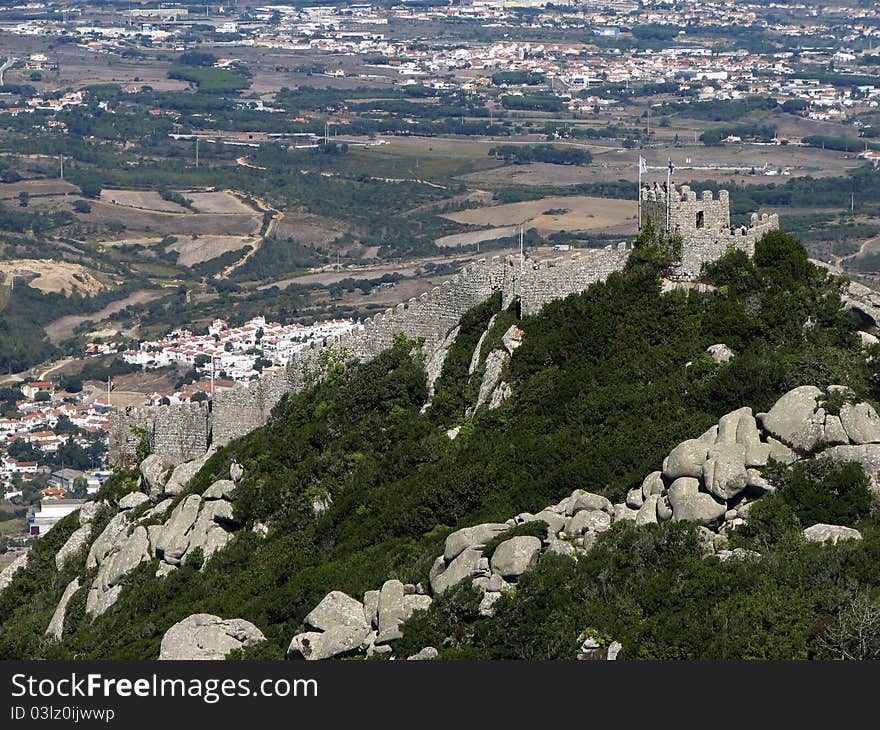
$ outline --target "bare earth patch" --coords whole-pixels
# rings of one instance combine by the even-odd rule
[[[20,259],[16,260],[0,261],[0,270],[7,282],[10,276],[26,278],[30,286],[46,293],[62,293],[67,297],[75,291],[86,296],[94,295],[105,289],[106,285],[98,279],[87,269],[79,264],[57,261],[50,259]]]

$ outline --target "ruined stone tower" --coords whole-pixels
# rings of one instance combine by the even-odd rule
[[[681,263],[672,277],[688,280],[697,279],[704,264],[717,260],[732,246],[752,257],[756,241],[769,231],[779,229],[778,215],[752,214],[750,225],[734,227],[730,225],[729,195],[727,190],[720,190],[716,199],[711,191],[705,190],[700,197],[688,186],[677,188],[674,184],[668,193],[660,187],[642,189],[640,203],[643,222],[650,220],[657,231],[666,231],[668,205],[669,236],[681,235],[682,241]]]

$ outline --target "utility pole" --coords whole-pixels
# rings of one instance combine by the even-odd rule
[[[60,179],[63,180],[64,178],[64,165],[63,154],[60,154]]]
[[[199,165],[199,139],[196,135],[195,144],[195,165],[197,169]]]

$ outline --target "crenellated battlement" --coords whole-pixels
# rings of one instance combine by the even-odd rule
[[[301,392],[322,368],[322,354],[335,353],[366,363],[391,346],[397,334],[424,341],[424,352],[430,358],[465,313],[500,291],[504,309],[518,299],[522,316],[535,316],[547,303],[582,291],[625,267],[633,245],[623,243],[542,260],[514,256],[483,258],[470,263],[439,286],[362,320],[352,329],[340,335],[328,337],[295,353],[285,369],[266,372],[260,380],[216,393],[210,404],[190,404],[124,409],[111,415],[110,456],[114,463],[126,462],[134,453],[138,438],[132,426],[145,430],[152,450],[176,462],[200,457],[211,445],[222,446],[267,423],[274,406],[288,393]],[[686,280],[698,277],[705,263],[719,259],[731,245],[752,255],[756,241],[766,232],[779,228],[778,216],[753,214],[749,227],[730,227],[728,191],[697,193],[686,186],[671,189],[670,196],[660,187],[642,189],[639,201],[643,220],[650,219],[659,230],[665,230],[668,206],[670,232],[683,238],[681,262],[672,278]]]
[[[752,214],[750,226],[732,226],[730,219],[729,192],[721,189],[716,196],[708,189],[699,194],[686,185],[679,187],[672,185],[669,190],[655,183],[653,187],[642,187],[639,204],[642,223],[650,221],[656,230],[666,232],[670,237],[680,236],[682,240],[681,262],[672,278],[683,280],[693,280],[698,278],[705,264],[718,259],[732,246],[753,256],[755,243],[766,233],[779,228],[778,216]]]

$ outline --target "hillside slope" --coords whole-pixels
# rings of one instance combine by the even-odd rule
[[[270,424],[213,453],[204,463],[170,469],[153,456],[140,466],[143,473],[120,473],[105,487],[87,520],[70,515],[40,541],[0,595],[0,658],[156,658],[165,631],[188,616],[204,613],[250,621],[267,640],[247,643],[244,656],[282,658],[306,616],[332,590],[359,597],[390,579],[427,586],[433,562],[453,530],[541,510],[581,489],[621,503],[677,444],[702,434],[726,414],[744,406],[764,412],[796,385],[848,385],[855,400],[879,400],[876,352],[865,350],[840,304],[839,284],[811,265],[797,241],[776,232],[760,242],[754,260],[732,252],[707,273],[710,291],[662,291],[657,266],[636,254],[628,270],[523,320],[493,299],[463,317],[429,405],[424,363],[416,343],[402,339],[370,364],[338,364],[313,388],[281,401]],[[778,496],[761,498],[745,528],[730,535],[730,544],[761,553],[757,562],[702,560],[701,534],[694,524],[670,521],[641,527],[619,519],[576,561],[564,555],[545,555],[485,617],[479,611],[480,595],[466,583],[435,598],[429,610],[410,617],[395,650],[401,656],[435,645],[445,657],[574,658],[585,631],[623,643],[623,658],[806,658],[829,652],[826,629],[856,605],[871,605],[880,583],[880,538],[862,470],[806,466],[772,467]],[[860,529],[864,539],[825,547],[802,540],[801,527],[843,518]],[[68,594],[60,642],[45,635],[64,593]],[[719,363],[706,349],[722,342],[736,355]],[[841,493],[856,494],[852,509],[839,513],[834,507]],[[56,551],[78,532],[65,561],[56,560]],[[819,492],[805,507],[801,495]]]

